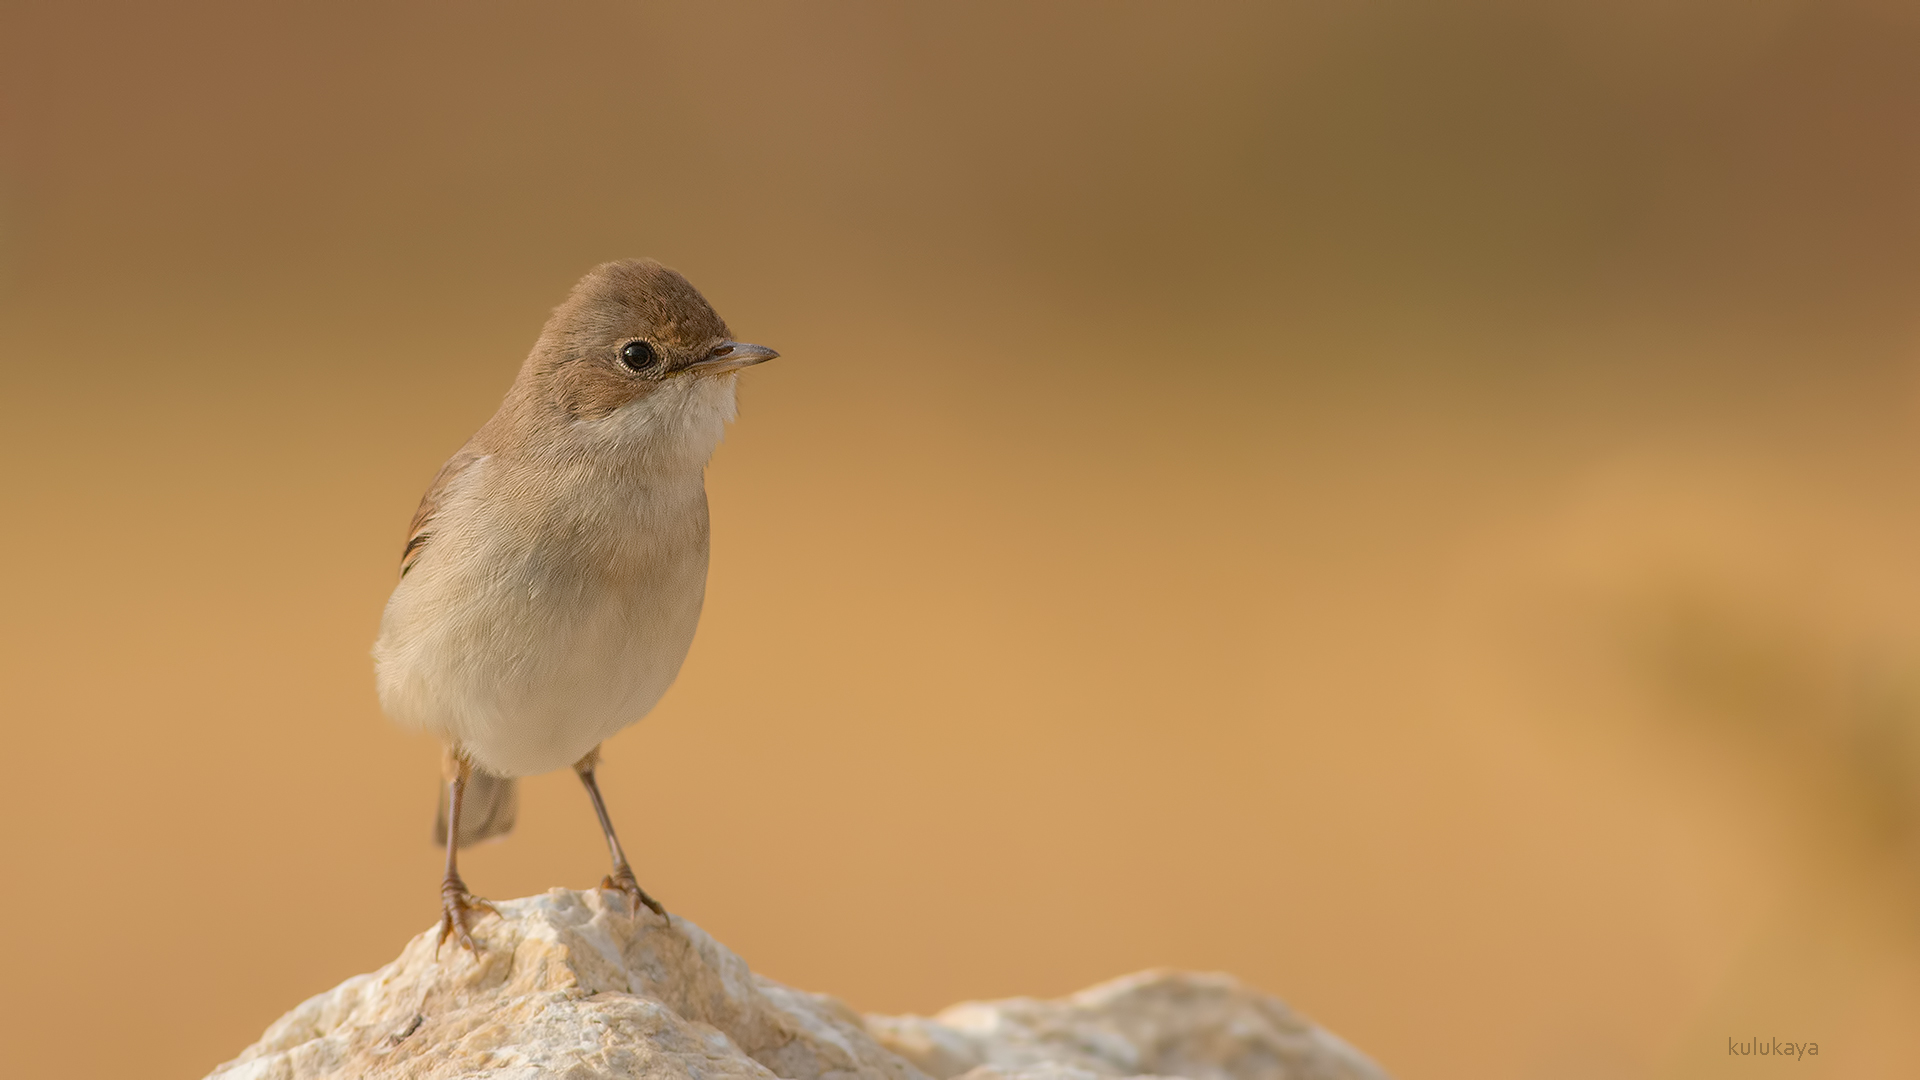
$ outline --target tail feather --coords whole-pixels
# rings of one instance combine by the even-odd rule
[[[513,828],[517,814],[517,779],[494,776],[476,769],[472,773],[463,793],[458,846],[464,848],[486,839],[506,834]],[[447,837],[447,808],[444,793],[439,805],[434,831],[434,844],[444,847]]]

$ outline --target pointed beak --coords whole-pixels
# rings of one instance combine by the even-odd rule
[[[732,341],[725,341],[714,347],[707,356],[685,367],[683,371],[704,375],[716,375],[728,373],[772,359],[780,355],[774,350],[764,346]]]

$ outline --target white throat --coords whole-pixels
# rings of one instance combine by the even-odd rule
[[[702,470],[723,438],[725,425],[736,417],[736,374],[730,373],[719,376],[680,375],[669,378],[654,392],[626,404],[603,418],[575,422],[574,431],[600,450],[630,457],[646,471]]]

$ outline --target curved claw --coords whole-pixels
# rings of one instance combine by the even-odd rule
[[[479,949],[471,932],[471,921],[484,911],[500,918],[500,912],[491,902],[473,895],[457,879],[444,883],[442,891],[443,911],[435,948],[435,957],[449,937],[454,937],[460,946],[477,955]]]
[[[629,902],[630,914],[637,918],[640,905],[644,905],[654,913],[670,923],[671,919],[661,904],[654,899],[641,888],[629,867],[621,866],[617,872],[604,878],[600,886],[603,890],[616,891],[625,894]]]

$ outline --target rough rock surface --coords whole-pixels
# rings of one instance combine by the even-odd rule
[[[1016,1000],[958,1005],[933,1018],[861,1016],[833,998],[793,990],[752,973],[742,960],[678,915],[669,928],[648,913],[636,920],[601,892],[558,891],[499,904],[503,919],[485,918],[476,928],[485,948],[477,958],[449,945],[436,957],[433,931],[412,939],[397,960],[375,973],[357,976],[295,1008],[208,1080],[301,1080],[356,1077],[592,1080],[644,1076],[661,1080],[1084,1080],[1155,1075],[1203,1080],[1385,1080],[1385,1074],[1335,1037],[1226,976],[1147,971],[1056,1001]]]

